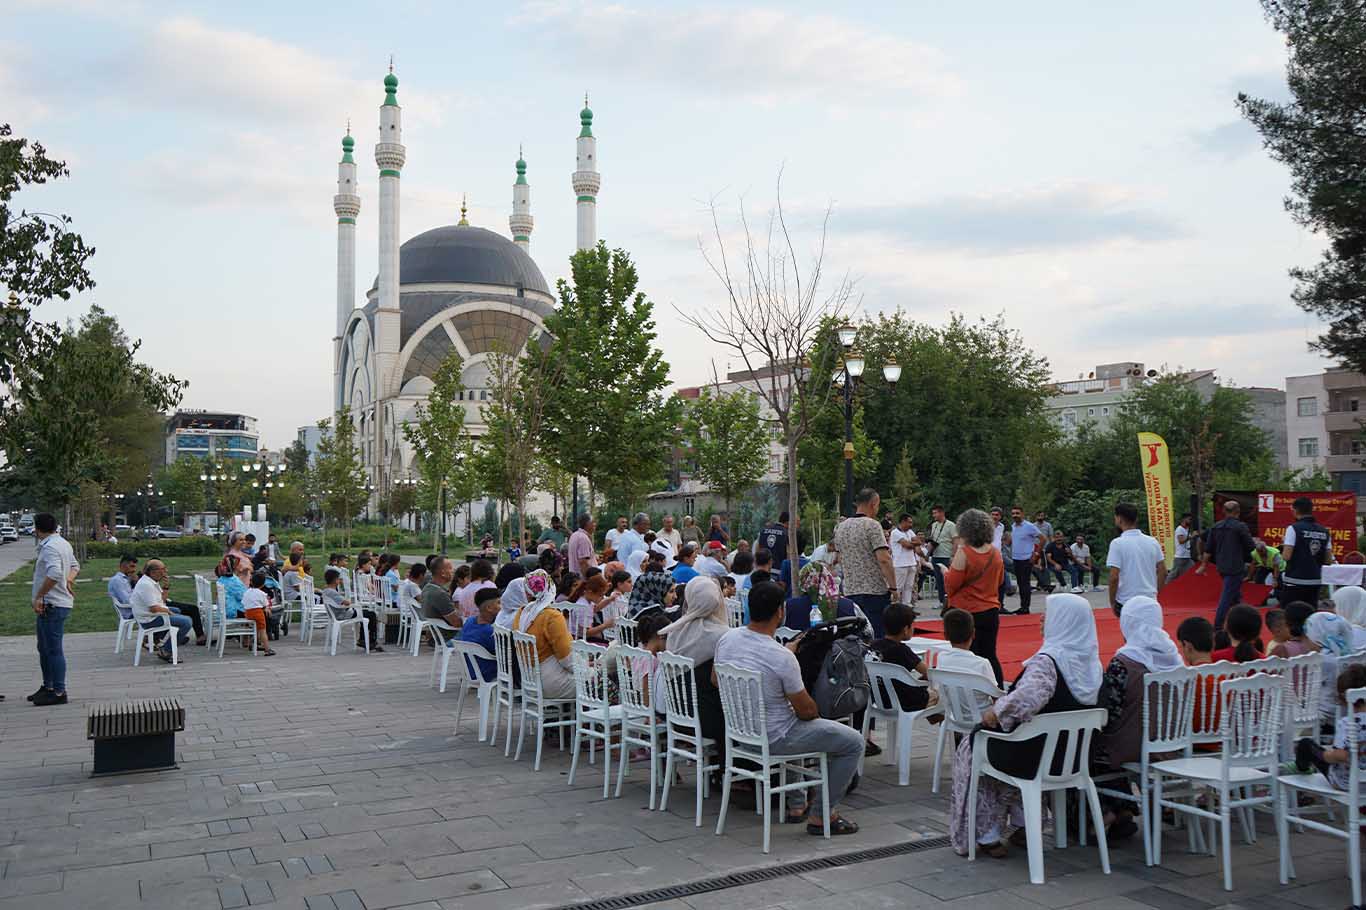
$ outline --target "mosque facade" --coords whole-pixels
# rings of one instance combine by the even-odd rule
[[[467,429],[476,439],[486,430],[480,409],[490,398],[490,354],[495,351],[520,353],[530,339],[539,335],[556,299],[529,251],[534,224],[525,161],[518,156],[508,235],[469,225],[463,204],[459,223],[431,228],[400,243],[400,192],[402,168],[406,158],[395,74],[385,76],[375,156],[379,184],[378,276],[361,298],[356,293],[355,234],[360,211],[354,141],[349,130],[343,140],[334,208],[338,221],[336,323],[334,342],[334,411],[348,408],[367,475],[378,496],[392,482],[413,476],[412,451],[401,430],[433,387],[432,375],[453,350],[461,356]],[[577,206],[577,247],[582,250],[597,245],[596,210],[600,178],[591,112],[585,99],[577,142],[576,169],[570,178]]]

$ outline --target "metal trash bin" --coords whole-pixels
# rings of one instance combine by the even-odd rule
[[[92,776],[139,771],[175,768],[175,733],[185,730],[185,711],[177,699],[154,699],[118,704],[92,705],[87,716],[87,738],[93,741],[94,758]]]

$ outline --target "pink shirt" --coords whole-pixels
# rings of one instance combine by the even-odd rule
[[[477,582],[473,582],[458,590],[455,595],[455,600],[460,608],[462,617],[467,618],[477,615],[478,611],[474,603],[474,596],[480,589],[496,587],[492,581],[482,580]]]
[[[569,565],[569,571],[582,575],[582,561],[586,559],[589,566],[595,566],[597,562],[592,540],[586,531],[581,528],[574,531],[567,542],[567,554]]]

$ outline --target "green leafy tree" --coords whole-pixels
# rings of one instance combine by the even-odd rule
[[[307,512],[309,499],[303,486],[296,477],[289,477],[268,492],[268,511],[272,521],[283,522],[301,517]]]
[[[303,476],[309,470],[310,464],[309,452],[301,439],[297,439],[283,451],[284,463],[289,473],[298,476]]]
[[[818,415],[813,419],[811,432],[799,445],[799,476],[806,491],[824,504],[833,504],[838,509],[845,491],[844,468],[845,425],[842,398],[824,402]],[[862,404],[855,404],[853,411],[854,474],[856,487],[866,485],[869,478],[875,475],[882,461],[882,448],[865,430],[865,412]]]
[[[551,356],[552,344],[542,344],[538,335],[533,336],[523,352],[506,350],[496,343],[486,359],[490,372],[490,401],[480,409],[487,431],[482,440],[482,454],[487,476],[498,494],[514,505],[517,519],[517,540],[522,541],[526,530],[526,500],[535,480],[548,401],[560,391],[564,373],[560,361]]]
[[[1287,77],[1292,100],[1284,104],[1239,93],[1238,104],[1244,116],[1259,130],[1269,155],[1288,166],[1292,179],[1291,194],[1284,203],[1296,223],[1324,236],[1328,242],[1317,266],[1289,270],[1297,285],[1292,295],[1297,304],[1329,325],[1313,346],[1360,372],[1366,372],[1366,180],[1362,180],[1362,162],[1366,162],[1366,23],[1366,6],[1359,0],[1261,0],[1269,22],[1284,35],[1289,54]]]
[[[890,494],[887,507],[893,511],[915,514],[923,510],[925,505],[921,482],[918,474],[910,458],[908,445],[903,444],[899,459],[894,466],[889,490]]]
[[[432,376],[433,386],[425,400],[415,407],[414,420],[405,423],[402,429],[415,454],[415,466],[426,494],[424,499],[438,515],[442,506],[440,492],[444,484],[446,491],[446,512],[453,504],[468,500],[453,497],[453,487],[458,464],[473,464],[473,452],[465,426],[465,409],[461,402],[463,362],[459,354],[451,351]],[[461,481],[469,476],[463,473]]]
[[[181,515],[187,512],[196,512],[204,510],[207,498],[206,483],[199,478],[205,473],[205,460],[195,457],[182,455],[174,462],[162,469],[158,474],[157,485],[166,500],[174,500]]]
[[[360,450],[355,441],[355,427],[348,408],[344,408],[336,413],[334,421],[324,420],[317,424],[323,435],[318,446],[314,469],[317,494],[325,512],[342,524],[344,531],[344,546],[350,548],[352,525],[355,518],[364,508],[367,497],[367,479],[363,468]]]
[[[545,320],[550,348],[527,356],[547,357],[562,370],[562,380],[547,394],[544,406],[544,437],[553,460],[565,471],[585,477],[594,490],[616,500],[631,501],[663,482],[679,417],[679,402],[666,394],[669,367],[657,346],[652,304],[638,288],[638,273],[625,250],[610,251],[602,241],[595,248],[578,251],[571,258],[572,282],[558,282],[559,308]]]
[[[748,392],[725,394],[704,387],[698,398],[688,403],[684,410],[684,440],[692,452],[697,478],[722,495],[727,515],[731,514],[733,500],[760,480],[766,471],[768,464],[769,427],[761,418],[757,399]]]

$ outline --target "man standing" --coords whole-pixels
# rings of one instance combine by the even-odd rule
[[[1175,554],[1171,571],[1168,576],[1168,582],[1173,581],[1186,571],[1193,567],[1194,561],[1191,557],[1191,533],[1192,517],[1191,513],[1185,513],[1174,531],[1175,539]]]
[[[779,516],[776,522],[767,526],[760,532],[758,548],[768,550],[775,566],[780,566],[784,560],[788,558],[789,522],[789,513],[784,511]],[[784,584],[791,584],[791,579],[785,579]]]
[[[573,532],[568,541],[567,556],[570,570],[582,578],[587,578],[587,569],[597,565],[596,554],[594,550],[593,537],[596,527],[595,520],[589,511],[585,511],[578,516],[578,529]]]
[[[1031,605],[1031,575],[1034,561],[1042,535],[1038,527],[1024,518],[1024,513],[1021,507],[1015,506],[1011,508],[1012,523],[1010,531],[1011,537],[1011,553],[1016,581],[1019,588],[1020,607],[1013,614],[1029,614]]]
[[[916,551],[919,541],[912,528],[911,515],[902,512],[896,525],[890,532],[889,543],[895,575],[895,585],[898,591],[913,593],[915,589],[915,579],[917,563]]]
[[[616,559],[625,565],[629,564],[631,554],[638,550],[643,551],[648,547],[643,537],[650,528],[650,518],[646,512],[638,512],[633,516],[632,527],[621,534],[617,540],[617,546]]]
[[[957,529],[954,522],[947,520],[945,509],[942,505],[935,505],[932,509],[932,521],[929,531],[930,558],[935,572],[936,587],[941,609],[947,604],[944,576],[955,550],[957,534]]]
[[[1316,607],[1322,582],[1321,569],[1323,565],[1332,563],[1334,559],[1329,530],[1314,520],[1312,500],[1307,497],[1299,497],[1292,502],[1296,521],[1286,529],[1281,551],[1285,561],[1285,568],[1282,575],[1283,589],[1280,600],[1284,604],[1299,600]]]
[[[548,541],[554,544],[557,551],[564,549],[566,538],[562,522],[559,516],[552,516],[549,528],[544,529],[538,540],[538,544],[543,543]]]
[[[159,658],[168,662],[173,662],[170,634],[175,634],[178,645],[183,646],[188,643],[192,622],[189,617],[173,613],[164,601],[163,583],[167,581],[165,565],[159,560],[151,559],[145,564],[142,576],[134,587],[130,603],[134,618],[143,629],[159,628],[173,630],[166,633],[156,653]]]
[[[42,685],[30,698],[35,706],[66,704],[68,700],[66,688],[66,662],[63,645],[64,628],[74,606],[73,587],[79,568],[70,545],[57,531],[56,518],[49,513],[41,513],[34,517],[34,535],[38,543],[31,592],[32,607],[36,616],[37,646],[43,680]]]
[[[837,526],[834,533],[834,544],[840,554],[843,571],[843,593],[860,607],[869,620],[874,639],[883,638],[882,614],[888,604],[898,597],[896,577],[890,552],[879,521],[876,517],[880,504],[879,493],[866,487],[855,496],[856,515],[846,519]]]
[[[999,507],[993,507],[990,512],[992,522],[993,538],[992,546],[1002,556],[1004,567],[1009,541],[1003,520],[1003,510]],[[1011,570],[1004,570],[1002,574],[1001,581],[998,591],[998,601],[1000,602],[1002,616],[1007,613],[1004,608],[1004,600],[1008,593],[1012,593],[1010,580]]]
[[[668,514],[662,518],[662,527],[657,536],[667,540],[670,544],[674,552],[677,553],[681,551],[683,540],[681,533],[674,525],[674,515]]]
[[[1044,510],[1037,510],[1034,523],[1039,530],[1045,545],[1054,538],[1054,528],[1046,518],[1046,514]]]
[[[618,516],[615,521],[614,527],[608,529],[605,535],[605,548],[616,552],[620,536],[627,530],[627,520],[625,516]]]
[[[683,543],[695,543],[700,546],[704,539],[702,529],[698,527],[693,516],[689,515],[684,517],[683,527],[681,531],[681,539]],[[676,552],[682,548],[674,548]]]
[[[1209,562],[1213,561],[1222,579],[1223,585],[1214,621],[1216,631],[1222,628],[1225,616],[1230,608],[1240,602],[1242,585],[1250,552],[1255,546],[1247,525],[1239,519],[1241,505],[1233,499],[1224,503],[1225,517],[1211,527],[1207,533],[1206,545],[1201,555],[1201,564],[1194,572],[1203,575]]]
[[[1137,528],[1138,510],[1133,504],[1121,502],[1114,507],[1115,525],[1122,533],[1110,543],[1107,555],[1109,599],[1113,611],[1118,616],[1125,602],[1139,595],[1155,598],[1166,581],[1165,555],[1160,544]]]

